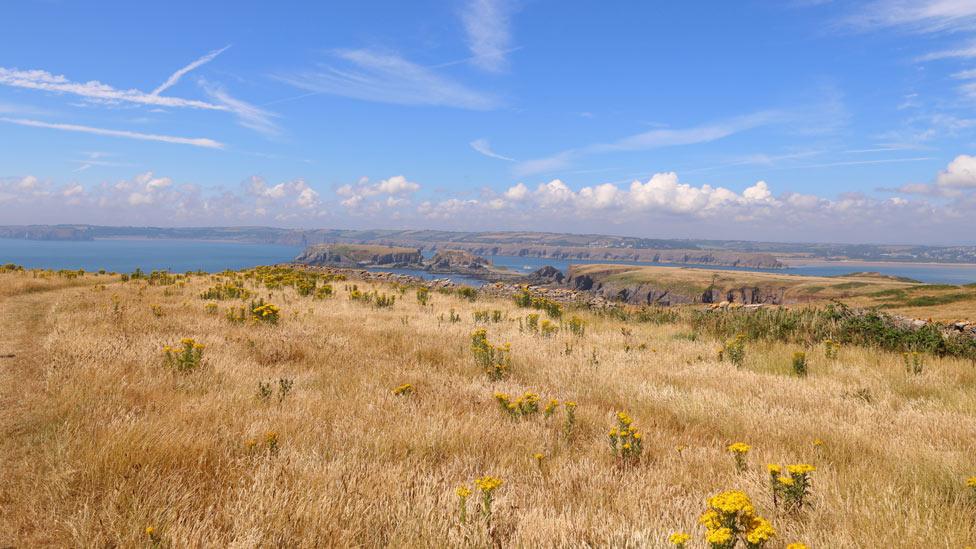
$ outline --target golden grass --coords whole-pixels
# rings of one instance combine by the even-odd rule
[[[566,328],[551,339],[520,332],[517,317],[527,314],[507,301],[469,301],[434,293],[431,307],[420,308],[409,291],[388,310],[348,300],[339,282],[336,297],[322,301],[298,297],[292,290],[259,293],[283,309],[279,325],[237,324],[207,313],[198,294],[212,282],[196,276],[185,286],[151,287],[140,281],[108,284],[106,289],[70,286],[40,292],[7,291],[0,295],[0,352],[17,352],[15,359],[0,359],[0,459],[0,546],[147,546],[146,526],[153,526],[162,546],[525,546],[664,546],[672,530],[693,532],[692,547],[705,547],[697,520],[709,495],[731,488],[744,489],[780,534],[770,548],[801,540],[811,547],[959,547],[976,542],[976,508],[964,480],[976,472],[976,373],[969,362],[929,359],[921,376],[908,376],[898,356],[861,348],[843,348],[837,361],[826,360],[821,349],[807,349],[811,373],[804,379],[789,376],[791,345],[748,345],[743,368],[715,361],[716,340],[678,338],[688,326],[631,325],[578,311],[588,324],[584,338],[573,337]],[[509,379],[493,383],[476,367],[469,348],[474,309],[503,309],[505,321],[487,326],[490,341],[512,343],[513,373]],[[765,463],[814,463],[812,507],[796,516],[773,511]],[[563,431],[564,414],[515,420],[500,410],[493,397],[496,390],[518,396],[527,391],[578,403],[576,430],[568,438]],[[505,484],[496,492],[492,534],[477,519],[472,495],[469,526],[458,525],[456,488],[484,475],[500,476]],[[641,463],[621,470],[610,453],[607,436],[617,410],[627,410],[646,437]],[[160,349],[187,336],[206,344],[203,369],[180,377],[164,369]],[[258,399],[258,382],[294,378],[294,388],[282,401]],[[738,440],[752,445],[746,472],[738,473],[725,446]],[[267,432],[277,432],[279,451],[273,455],[261,449]],[[26,287],[18,274],[3,274],[0,288]],[[415,388],[410,396],[394,396],[391,390],[407,382]],[[451,308],[460,313],[462,322],[439,321]],[[533,455],[544,453],[547,474],[542,476]]]
[[[573,266],[573,273],[590,275],[596,279],[624,285],[645,283],[693,296],[699,296],[712,285],[722,290],[750,287],[770,289],[782,289],[787,304],[805,304],[837,300],[856,307],[881,307],[888,312],[915,318],[947,322],[962,320],[976,321],[976,286],[942,285],[900,281],[889,277],[867,274],[833,277],[824,277],[775,273],[675,267],[592,264]],[[934,303],[917,305],[917,300],[934,299]]]

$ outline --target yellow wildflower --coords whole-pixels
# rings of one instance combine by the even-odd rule
[[[803,474],[807,474],[816,470],[814,466],[807,464],[796,464],[794,465],[790,465],[786,468],[790,474],[794,474],[798,475]]]
[[[718,511],[729,514],[741,512],[747,514],[753,514],[754,508],[749,497],[744,492],[737,490],[731,490],[716,495],[708,499],[708,505]]]
[[[682,532],[674,532],[669,537],[669,542],[674,545],[678,547],[682,547],[689,541],[691,537],[689,534]]]
[[[809,549],[806,545],[802,543],[797,542],[795,543],[787,544],[786,549]]]
[[[617,418],[621,425],[626,426],[630,426],[633,420],[629,415],[624,412],[617,412]]]
[[[501,486],[503,482],[500,478],[488,476],[484,476],[475,480],[475,485],[483,492],[489,494]]]
[[[147,536],[152,537],[154,536],[155,532],[155,528],[152,526],[147,526],[145,530]]]
[[[713,530],[721,527],[721,518],[715,510],[709,508],[699,519],[699,523],[709,530]]]
[[[727,450],[735,454],[743,454],[748,453],[751,448],[749,445],[741,442],[737,442],[728,446]]]
[[[728,528],[724,527],[709,531],[706,537],[707,542],[714,545],[723,546],[733,539],[733,532]]]
[[[768,472],[772,475],[778,475],[782,472],[782,468],[780,465],[776,464],[768,464],[767,467]]]
[[[967,479],[966,484],[967,486],[972,488],[976,488],[976,476],[974,476]]]
[[[795,480],[791,477],[787,476],[778,476],[777,481],[781,484],[785,486],[792,486],[795,484]]]
[[[460,485],[456,490],[456,494],[462,499],[464,499],[470,496],[472,492],[470,488],[464,485]]]
[[[752,521],[752,529],[746,534],[746,541],[753,545],[758,545],[764,543],[775,536],[775,531],[769,521],[761,517],[755,517]]]

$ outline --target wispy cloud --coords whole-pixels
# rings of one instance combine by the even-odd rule
[[[944,59],[960,58],[965,59],[972,58],[976,58],[976,42],[972,42],[967,45],[960,48],[954,48],[946,50],[942,50],[923,55],[916,58],[917,61],[923,62]],[[951,75],[956,78],[966,78],[958,73]]]
[[[491,95],[474,90],[439,74],[428,68],[409,61],[395,54],[360,49],[356,50],[335,50],[332,55],[344,66],[321,65],[315,69],[276,74],[275,78],[309,92],[301,97],[320,94],[328,94],[375,102],[408,105],[432,105],[477,110],[490,110],[499,106],[499,101]]]
[[[612,142],[593,144],[581,148],[565,150],[546,157],[525,161],[516,166],[515,171],[516,175],[528,175],[556,171],[569,165],[573,160],[587,155],[614,152],[649,150],[664,147],[705,143],[724,138],[740,132],[769,124],[782,119],[782,114],[772,111],[763,111],[710,124],[682,129],[655,129],[622,138]]]
[[[515,161],[515,159],[501,155],[493,151],[487,139],[481,138],[468,143],[472,149],[485,156],[492,158],[513,162]]]
[[[498,72],[507,68],[508,62],[506,55],[510,50],[511,35],[510,28],[510,22],[513,0],[468,0],[461,16],[462,21],[467,35],[468,46],[473,55],[470,62],[483,70]]]
[[[163,107],[204,109],[211,110],[228,110],[224,106],[196,100],[149,94],[135,89],[121,90],[94,80],[82,83],[70,81],[64,75],[56,75],[43,70],[19,70],[0,67],[0,85],[53,92],[71,94],[88,99],[109,102],[124,102]]]
[[[972,0],[875,0],[864,5],[846,19],[846,23],[860,28],[899,27],[915,32],[938,32],[976,29],[976,3]]]
[[[106,159],[116,156],[111,153],[96,151],[83,153],[84,160],[74,160],[74,162],[80,165],[73,172],[82,172],[94,167],[116,167],[131,166],[131,164],[114,161]]]
[[[176,84],[185,75],[199,67],[211,61],[230,47],[230,45],[220,49],[212,51],[180,69],[172,74],[164,83],[152,91],[150,95],[158,96],[162,92]]]
[[[118,130],[79,125],[59,123],[50,123],[36,120],[0,117],[0,121],[25,126],[75,132],[140,140],[190,145],[205,148],[221,149],[225,146],[217,141],[207,138],[192,138]]]
[[[202,80],[200,84],[211,99],[236,115],[240,125],[267,135],[277,135],[282,132],[273,119],[276,115],[244,101],[233,97],[221,85]]]

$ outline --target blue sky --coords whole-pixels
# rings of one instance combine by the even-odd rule
[[[663,237],[745,238],[779,240],[975,243],[968,221],[976,211],[976,159],[973,155],[976,96],[976,0],[620,3],[495,0],[460,0],[452,2],[266,3],[99,3],[99,8],[59,1],[6,3],[7,27],[0,40],[0,223],[62,223],[555,230]]]

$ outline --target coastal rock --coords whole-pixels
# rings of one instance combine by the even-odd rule
[[[565,279],[564,274],[559,270],[551,266],[544,266],[527,276],[526,279],[529,283],[540,285],[557,285],[562,284]]]
[[[402,248],[379,246],[365,246],[332,244],[310,246],[294,261],[309,265],[351,267],[378,266],[401,267],[419,267],[423,260],[419,249]]]
[[[426,269],[430,271],[448,271],[452,272],[467,271],[487,270],[490,265],[489,261],[479,256],[463,250],[443,250],[437,252],[430,260],[427,265]]]

